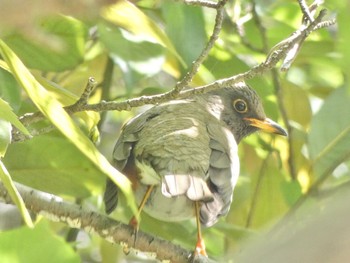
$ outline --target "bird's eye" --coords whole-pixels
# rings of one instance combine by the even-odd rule
[[[238,99],[233,102],[233,105],[236,111],[240,113],[243,113],[247,112],[248,109],[247,104],[244,100],[240,99]]]

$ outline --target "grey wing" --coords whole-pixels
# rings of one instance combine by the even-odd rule
[[[158,115],[151,110],[146,112],[135,117],[125,124],[123,128],[120,136],[116,143],[113,153],[113,166],[121,172],[124,172],[128,163],[132,161],[132,152],[134,145],[139,139],[138,135],[148,120]],[[107,178],[103,200],[104,200],[106,213],[109,214],[115,209],[118,203],[118,188],[111,179]]]
[[[237,144],[231,132],[223,127],[214,126],[209,124],[207,127],[210,138],[210,145],[211,151],[210,160],[208,185],[213,195],[213,200],[209,202],[205,202],[201,207],[200,216],[201,223],[206,226],[210,226],[216,223],[219,217],[227,214],[230,208],[232,201],[233,191],[237,181],[239,173],[239,161],[237,151]]]

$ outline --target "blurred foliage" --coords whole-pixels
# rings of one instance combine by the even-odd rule
[[[0,12],[5,27],[0,27],[0,37],[24,64],[8,64],[15,59],[3,56],[0,62],[0,141],[2,160],[13,180],[73,200],[79,200],[102,209],[101,200],[105,175],[84,151],[96,153],[92,144],[80,139],[55,107],[59,105],[72,105],[84,89],[89,76],[93,76],[101,84],[94,92],[90,102],[105,100],[120,100],[146,94],[162,93],[172,88],[181,78],[205,45],[214,25],[215,11],[205,8],[188,6],[176,1],[143,0],[131,2],[123,1],[101,1],[93,6],[81,3],[81,7],[59,5],[59,1],[33,1],[26,12],[18,16],[11,16],[3,10],[16,11],[16,1],[0,0],[3,7]],[[234,200],[229,215],[213,227],[204,230],[209,254],[222,260],[234,251],[239,251],[247,237],[251,237],[281,220],[285,214],[304,215],[321,212],[324,199],[331,199],[338,188],[347,186],[349,182],[350,136],[350,65],[350,41],[347,27],[350,4],[346,0],[325,1],[329,17],[337,16],[338,24],[311,34],[302,47],[300,53],[287,73],[279,73],[280,87],[276,85],[269,73],[248,82],[263,98],[266,113],[269,117],[289,127],[289,139],[281,138],[259,133],[249,137],[240,144],[241,175],[234,194]],[[123,255],[116,245],[113,250],[97,236],[78,237],[76,250],[61,237],[68,233],[64,226],[39,218],[34,230],[24,227],[0,233],[0,258],[10,262],[47,262],[118,262]],[[222,33],[191,85],[195,86],[243,72],[265,59],[266,55],[262,50],[264,41],[251,11],[253,1],[228,1]],[[255,0],[255,9],[266,32],[267,44],[269,48],[287,37],[299,27],[302,17],[297,1],[267,1]],[[79,126],[85,139],[98,128],[100,133],[98,148],[109,160],[121,125],[141,109],[128,112],[82,113],[74,115],[75,125]],[[47,113],[51,122],[55,124],[61,132],[54,131],[23,142],[11,143],[10,123],[25,132],[15,117],[39,110]],[[140,228],[192,249],[195,241],[195,222],[163,223],[144,215]],[[127,223],[132,213],[123,197],[122,203],[113,216]],[[29,131],[36,131],[49,125],[47,120],[28,127]],[[243,23],[244,42],[237,32],[237,23]],[[27,86],[40,84],[45,90],[44,94]],[[285,119],[280,115],[281,109],[287,114]],[[50,112],[52,100],[55,106]],[[0,220],[8,220],[0,215]]]

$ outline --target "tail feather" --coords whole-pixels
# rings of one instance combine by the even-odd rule
[[[105,204],[105,210],[107,214],[109,214],[117,207],[118,201],[118,187],[114,184],[112,180],[108,179],[107,178],[105,191],[103,199]]]
[[[196,201],[200,200],[205,202],[209,201],[213,199],[212,194],[206,182],[202,177],[193,175],[181,174],[168,174],[163,176],[162,185],[162,194],[167,197],[173,197],[185,194],[190,200]]]

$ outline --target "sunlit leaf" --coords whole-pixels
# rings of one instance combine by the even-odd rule
[[[350,41],[350,35],[348,34],[349,26],[348,22],[349,18],[350,6],[349,2],[339,0],[341,1],[337,1],[339,10],[343,10],[337,14],[337,24],[339,36],[340,41],[337,42],[339,51],[341,52],[341,59],[340,61],[342,65],[343,71],[347,76],[349,79],[350,73],[350,67],[349,63],[350,59],[350,47],[348,44]],[[350,92],[350,84],[348,87],[348,92]]]
[[[22,86],[38,108],[77,148],[93,163],[106,175],[112,179],[119,187],[128,198],[129,204],[136,210],[133,193],[132,194],[130,181],[123,175],[117,171],[97,149],[93,144],[74,123],[73,121],[63,108],[63,106],[48,93],[33,76],[8,46],[2,41],[0,41],[0,52],[17,80]]]
[[[58,195],[63,195],[78,198],[84,198],[101,193],[104,186],[104,182],[105,178],[100,170],[91,162],[71,143],[65,138],[60,135],[51,134],[46,135],[42,135],[21,143],[11,144],[4,159],[5,164],[15,181],[40,190]]]
[[[3,120],[7,121],[14,125],[17,128],[23,133],[27,135],[31,135],[30,134],[28,131],[18,119],[16,115],[17,114],[14,114],[9,104],[0,98],[0,119]]]
[[[311,110],[311,106],[309,100],[307,92],[303,89],[297,86],[287,82],[282,83],[283,91],[283,103],[287,113],[288,119],[294,121],[302,125],[306,129],[310,122],[312,114]]]
[[[32,227],[34,226],[29,213],[25,206],[25,205],[22,198],[14,185],[10,175],[2,161],[0,159],[0,180],[4,185],[8,192],[13,202],[15,203],[19,210],[27,226]]]
[[[252,196],[253,198],[250,209],[251,209],[251,227],[259,227],[263,226],[267,224],[272,220],[277,218],[283,214],[289,209],[284,198],[281,189],[281,185],[285,180],[281,170],[276,169],[276,167],[267,167],[266,170],[261,173],[255,178],[256,182],[254,182]]]
[[[8,145],[11,143],[11,129],[12,131],[11,123],[7,121],[0,118],[0,158],[2,158],[5,154],[7,150]],[[1,106],[0,108],[0,113],[1,111]]]
[[[148,17],[138,8],[133,4],[125,0],[121,0],[115,4],[110,6],[103,9],[101,14],[107,21],[111,22],[120,27],[134,34],[135,35],[143,37],[149,41],[154,43],[158,43],[170,51],[171,54],[176,57],[179,62],[184,66],[184,63],[166,34],[165,34],[155,22]]]
[[[37,78],[36,76],[37,81],[49,92],[50,96],[51,96],[61,103],[61,104],[66,106],[74,104],[79,98],[78,96],[66,89],[51,81],[50,81],[43,77],[38,76]],[[100,116],[98,112],[90,111],[83,111],[85,112],[80,112],[75,114],[75,116],[80,118],[84,121],[82,126],[89,132],[91,132],[91,129],[94,129],[100,119]]]
[[[245,198],[242,200],[237,200],[237,205],[234,198],[232,206],[237,209],[235,215],[235,210],[230,211],[230,223],[234,223],[237,224],[235,218],[238,217],[237,221],[242,220],[244,226],[248,226],[251,228],[257,228],[265,226],[272,220],[277,218],[288,210],[288,206],[281,188],[286,181],[283,170],[278,168],[278,161],[271,155],[267,156],[265,160],[261,160],[254,153],[246,154],[247,156],[242,160],[242,164],[251,174],[249,175],[251,180],[249,187],[245,184],[243,190],[239,189],[235,189],[234,195],[244,191]],[[235,207],[239,205],[241,207]]]
[[[102,22],[98,27],[101,41],[107,48],[110,52],[113,59],[114,63],[118,65],[123,74],[122,75],[127,87],[131,87],[133,89],[138,81],[146,76],[150,77],[160,72],[162,69],[165,62],[165,57],[166,49],[157,43],[151,42],[141,36],[134,36],[127,31],[118,27],[113,27],[109,26]]]

